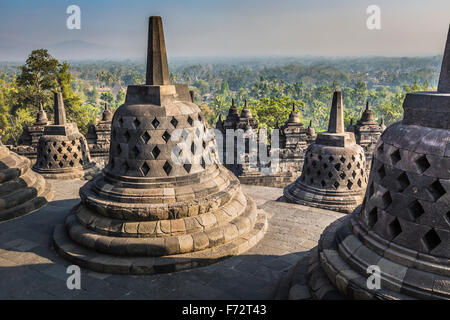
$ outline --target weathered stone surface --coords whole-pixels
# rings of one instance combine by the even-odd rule
[[[49,179],[69,179],[91,177],[96,170],[95,165],[91,160],[88,146],[85,137],[79,132],[76,123],[66,123],[66,118],[61,91],[55,94],[55,124],[46,126],[43,135],[40,137],[37,149],[37,160],[32,169]]]
[[[265,213],[258,214],[253,200],[242,192],[239,182],[235,176],[218,163],[214,138],[207,132],[199,107],[193,103],[187,85],[172,85],[166,80],[167,63],[160,17],[150,17],[148,73],[146,85],[129,86],[125,104],[118,108],[112,119],[111,139],[108,164],[104,170],[80,189],[81,204],[73,209],[65,221],[65,226],[59,226],[55,229],[54,242],[57,249],[63,256],[81,265],[99,272],[139,274],[161,272],[172,272],[205,265],[229,256],[242,253],[258,242],[268,227]],[[81,256],[76,252],[88,250],[87,256]]]
[[[92,124],[88,126],[88,130],[86,138],[91,155],[99,167],[105,167],[108,163],[111,134],[111,128],[113,113],[108,107],[108,103],[105,103],[105,108],[101,119],[96,126]]]
[[[378,141],[373,157],[369,181],[363,204],[344,220],[334,222],[335,227],[326,229],[323,234],[318,249],[322,269],[326,272],[329,281],[346,297],[357,299],[450,299],[450,291],[448,285],[450,281],[450,159],[447,153],[450,143],[450,96],[447,83],[450,66],[449,44],[447,40],[438,92],[423,92],[408,94],[404,102],[404,119],[388,127]],[[374,265],[380,268],[381,288],[369,289],[366,284],[367,267]],[[348,269],[353,272],[343,272]]]
[[[30,167],[30,160],[24,157],[18,155],[7,149],[0,141],[0,221],[12,219],[31,212],[43,206],[53,198],[53,191],[43,177],[33,172]]]
[[[284,200],[305,205],[348,213],[361,203],[367,182],[365,158],[362,148],[356,144],[353,133],[343,132],[343,109],[341,92],[335,92],[331,111],[329,128],[332,132],[319,133],[315,142],[309,146],[306,152],[301,176],[293,183],[284,189]]]

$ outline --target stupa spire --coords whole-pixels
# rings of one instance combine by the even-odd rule
[[[61,92],[55,92],[54,95],[54,124],[57,125],[62,125],[66,124],[66,116],[63,99],[62,94]]]
[[[364,110],[369,111],[371,110],[370,107],[369,101],[366,101],[366,109]]]
[[[148,45],[147,58],[147,62],[146,85],[169,85],[170,82],[166,49],[161,16],[152,16],[149,20]]]
[[[444,53],[443,58],[440,75],[438,86],[438,92],[445,93],[450,93],[450,25],[449,28],[446,44]]]
[[[328,131],[330,133],[342,133],[344,132],[343,101],[342,96],[342,92],[340,91],[335,91],[333,97],[330,115]]]

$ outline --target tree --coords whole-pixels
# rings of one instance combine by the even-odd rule
[[[25,65],[19,66],[20,73],[17,78],[17,83],[20,88],[19,99],[18,103],[12,111],[14,112],[18,108],[23,108],[30,107],[37,111],[41,105],[49,104],[52,99],[52,93],[56,88],[58,84],[57,77],[59,70],[59,62],[49,54],[46,49],[33,50],[27,59]]]

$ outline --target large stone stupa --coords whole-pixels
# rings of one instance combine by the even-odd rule
[[[8,220],[31,212],[43,206],[53,198],[53,191],[50,185],[46,183],[44,178],[31,170],[31,165],[30,160],[11,151],[0,142],[0,221]]]
[[[54,124],[46,126],[43,134],[40,138],[37,150],[37,159],[35,164],[32,169],[41,174],[46,178],[51,179],[65,179],[86,178],[91,176],[96,170],[94,163],[91,160],[88,145],[85,138],[78,130],[76,123],[67,123],[63,99],[61,92],[55,92],[54,97]]]
[[[321,237],[318,248],[318,254],[313,256],[311,262],[315,267],[311,268],[309,284],[311,288],[317,288],[318,278],[324,284],[324,278],[320,276],[321,271],[331,285],[329,290],[312,293],[317,298],[322,298],[334,289],[344,296],[357,299],[450,299],[450,28],[448,35],[437,92],[422,92],[408,93],[403,103],[404,113],[403,120],[393,124],[386,129],[378,141],[373,157],[369,181],[363,205],[351,214],[327,227]],[[367,288],[368,266],[379,266],[381,282],[379,288]]]
[[[267,221],[264,213],[258,214],[254,201],[242,192],[239,182],[235,176],[218,163],[215,141],[208,133],[204,124],[200,108],[193,103],[187,85],[174,85],[170,84],[162,21],[160,17],[151,17],[149,23],[148,55],[146,85],[129,85],[125,103],[117,109],[113,117],[109,165],[100,174],[80,189],[81,204],[74,208],[65,220],[65,225],[58,225],[54,232],[54,244],[59,253],[76,264],[99,272],[129,274],[148,274],[173,271],[200,266],[246,251],[261,239],[267,227]]]
[[[342,92],[338,91],[334,93],[331,109],[328,131],[318,134],[315,142],[310,145],[306,151],[302,174],[297,180],[284,189],[284,200],[303,205],[348,213],[361,204],[367,183],[367,176],[365,170],[365,158],[363,149],[355,141],[354,134],[350,132],[344,132],[343,109]]]

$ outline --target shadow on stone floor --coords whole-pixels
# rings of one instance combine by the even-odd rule
[[[141,276],[112,275],[93,272],[82,268],[81,290],[67,290],[66,281],[69,275],[65,272],[71,263],[58,255],[54,250],[52,244],[52,235],[54,227],[63,221],[69,210],[79,202],[79,198],[70,199],[53,201],[42,209],[28,215],[0,224],[0,299],[256,299],[274,299],[288,272],[308,250],[305,250],[294,242],[302,240],[294,238],[290,252],[285,251],[277,245],[269,234],[271,229],[276,230],[277,226],[269,226],[269,231],[261,242],[244,254],[228,258],[207,266],[179,272]]]

